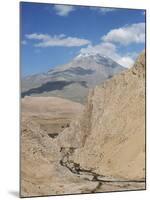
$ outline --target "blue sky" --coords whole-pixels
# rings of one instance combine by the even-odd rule
[[[131,67],[137,56],[145,47],[145,14],[143,10],[115,9],[94,7],[72,6],[48,4],[32,3],[22,2],[20,7],[21,15],[21,66],[22,76],[34,74],[43,72],[47,72],[51,68],[66,63],[76,56],[80,53],[99,53],[110,57],[119,63],[126,67]]]

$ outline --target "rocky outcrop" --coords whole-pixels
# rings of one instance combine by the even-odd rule
[[[144,181],[145,177],[145,53],[142,53],[137,60],[133,67],[107,81],[90,92],[84,114],[78,119],[74,121],[68,129],[65,129],[58,139],[59,145],[63,148],[74,148],[74,152],[70,155],[69,160],[77,164],[82,168],[103,176],[107,178],[107,180],[111,180],[111,179]]]

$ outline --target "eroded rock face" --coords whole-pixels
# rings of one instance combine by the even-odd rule
[[[97,87],[90,93],[84,114],[77,120],[72,123],[69,129],[66,129],[60,137],[60,146],[77,148],[76,149],[70,158],[75,163],[79,164],[81,168],[90,169],[94,172],[109,178],[132,180],[145,180],[145,55],[143,52],[137,60],[134,67],[107,81],[102,85]]]

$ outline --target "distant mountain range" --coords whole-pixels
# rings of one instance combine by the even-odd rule
[[[91,54],[80,54],[76,57],[70,62],[64,65],[58,66],[51,69],[46,73],[37,74],[26,77],[22,79],[22,97],[27,96],[50,96],[61,97],[73,100],[79,102],[84,102],[87,96],[89,88],[91,88],[102,83],[107,79],[109,79],[120,72],[125,69],[125,68],[120,65],[114,61],[110,58],[99,54]]]

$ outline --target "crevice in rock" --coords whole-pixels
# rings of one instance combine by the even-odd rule
[[[58,133],[48,133],[48,136],[54,139],[55,138],[60,134]]]
[[[74,174],[75,174],[80,178],[90,181],[97,182],[98,184],[94,189],[90,191],[90,193],[94,193],[100,190],[101,186],[105,183],[130,183],[128,184],[135,183],[145,183],[145,180],[133,180],[117,179],[103,176],[103,175],[98,174],[94,172],[90,169],[85,169],[81,167],[79,163],[75,163],[74,161],[70,159],[70,156],[74,153],[75,149],[76,148],[67,148],[63,147],[60,149],[60,153],[61,151],[63,155],[62,158],[59,163],[60,163],[61,166],[65,167],[71,172]]]

